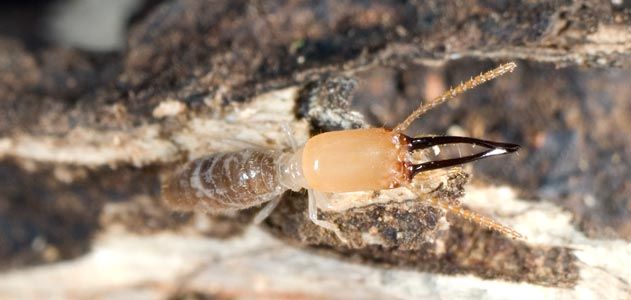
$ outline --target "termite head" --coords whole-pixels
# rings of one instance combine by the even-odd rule
[[[410,137],[400,133],[394,136],[402,154],[399,158],[406,171],[409,181],[421,172],[452,167],[482,159],[512,153],[518,151],[521,146],[514,144],[489,141],[469,137],[451,136],[436,136]],[[412,154],[418,151],[426,151],[420,160]]]

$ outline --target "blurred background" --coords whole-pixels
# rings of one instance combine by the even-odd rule
[[[124,47],[128,27],[162,1],[124,0],[107,1],[107,2],[86,0],[68,1],[52,1],[29,0],[25,1],[2,1],[2,23],[0,27],[3,35],[19,39],[31,50],[53,45],[77,48],[88,51],[102,52],[113,51],[121,51]]]

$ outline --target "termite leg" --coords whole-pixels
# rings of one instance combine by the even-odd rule
[[[256,215],[253,220],[253,224],[257,225],[259,224],[267,218],[277,206],[280,202],[282,198],[282,195],[280,195],[275,198],[266,204],[263,209],[260,210]]]
[[[281,122],[280,126],[283,131],[288,142],[292,149],[292,150],[296,151],[298,148],[298,144],[295,138],[294,139],[293,131],[290,126],[287,122]]]
[[[445,210],[456,215],[461,218],[479,225],[481,225],[489,229],[500,233],[509,236],[514,239],[525,239],[525,237],[510,227],[503,225],[488,217],[477,213],[475,211],[469,210],[461,206],[452,204],[435,197],[429,197],[429,201],[431,205]],[[422,196],[421,192],[410,184],[405,186],[419,196]]]
[[[342,242],[346,244],[348,243],[346,239],[342,234],[338,226],[331,222],[326,221],[318,219],[318,210],[317,205],[318,199],[324,196],[313,189],[308,189],[308,196],[309,199],[308,204],[308,212],[310,220],[315,224],[326,229],[333,231],[336,235]]]
[[[253,224],[257,225],[264,221],[272,212],[278,205],[282,198],[281,194],[266,204],[264,208],[259,211],[256,215],[253,220]],[[294,151],[298,150],[298,145],[293,135],[293,131],[287,122],[281,122],[280,126],[288,142]]]

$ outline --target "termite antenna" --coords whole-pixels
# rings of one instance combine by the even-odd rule
[[[503,225],[488,217],[477,213],[474,211],[470,210],[458,205],[451,204],[436,197],[430,197],[428,200],[432,206],[440,208],[456,215],[459,217],[497,232],[515,239],[525,240],[525,237],[515,230],[507,226]],[[406,187],[420,197],[427,195],[417,190],[412,184],[407,184]]]
[[[465,82],[463,82],[454,88],[450,88],[448,91],[428,102],[421,105],[401,123],[395,127],[394,132],[400,133],[407,129],[413,122],[416,119],[428,111],[441,104],[468,90],[502,75],[506,73],[511,72],[516,68],[516,64],[513,62],[508,62],[510,63],[503,64],[494,69],[481,74]]]

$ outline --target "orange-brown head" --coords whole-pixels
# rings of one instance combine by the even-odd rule
[[[400,182],[408,180],[404,163],[399,159],[406,150],[399,147],[394,132],[381,128],[370,128],[330,132],[317,135],[308,140],[303,149],[302,161],[303,173],[310,188],[323,192],[344,192],[378,190],[392,188],[398,186]]]

